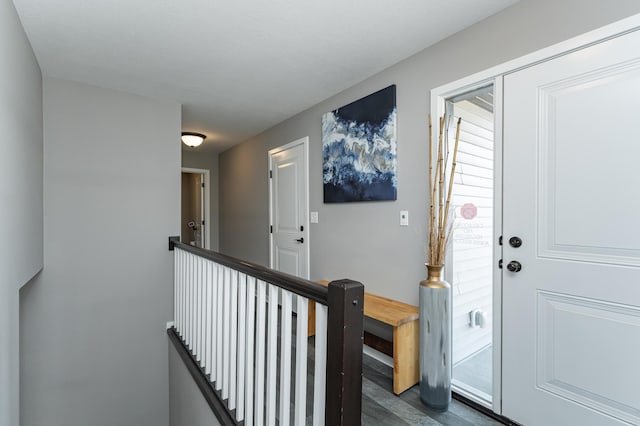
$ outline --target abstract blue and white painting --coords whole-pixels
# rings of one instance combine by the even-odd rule
[[[362,201],[397,200],[397,180],[396,176],[397,162],[396,123],[396,85],[388,87],[345,106],[324,114],[322,118],[323,172],[324,203]]]

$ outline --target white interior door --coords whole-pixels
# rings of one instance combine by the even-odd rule
[[[504,77],[503,343],[503,415],[526,425],[603,425],[640,424],[640,227],[637,222],[640,217],[640,32],[634,32],[516,72]],[[522,269],[516,273],[507,269],[511,261],[520,262]],[[523,245],[514,248],[508,241],[519,236]]]
[[[307,143],[305,138],[269,152],[270,176],[271,232],[270,262],[272,268],[290,274],[309,279],[309,243],[308,220],[308,203],[307,192],[308,188],[307,155]]]

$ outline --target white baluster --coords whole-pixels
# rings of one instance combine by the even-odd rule
[[[267,400],[266,407],[266,425],[271,426],[275,426],[276,414],[276,385],[277,355],[277,346],[278,300],[278,287],[273,285],[268,285],[269,292],[268,303],[267,357],[266,378],[267,391],[266,396]]]
[[[190,277],[189,264],[190,260],[188,256],[188,253],[184,252],[183,255],[183,275],[184,279],[183,296],[183,324],[182,337],[184,342],[187,343],[188,337],[189,315],[189,293]]]
[[[216,344],[217,340],[216,333],[217,329],[216,324],[217,296],[217,275],[218,265],[212,262],[209,266],[209,271],[211,290],[209,295],[211,307],[210,318],[209,316],[211,339],[209,357],[211,383],[216,381],[216,354],[217,348]]]
[[[218,265],[217,297],[216,322],[216,338],[217,342],[216,359],[216,390],[221,390],[223,379],[223,354],[224,350],[223,343],[223,310],[224,302],[223,298],[224,282],[224,267]]]
[[[264,415],[264,400],[265,390],[264,386],[265,372],[265,332],[266,314],[266,283],[262,281],[258,281],[257,292],[257,307],[256,330],[256,350],[255,393],[255,417],[254,424],[259,425],[263,425]]]
[[[174,316],[175,318],[175,327],[179,335],[181,332],[181,321],[180,323],[181,315],[181,287],[182,283],[181,270],[181,254],[180,249],[174,248],[174,256],[176,260],[176,278],[175,282],[176,292],[176,311]]]
[[[230,364],[229,369],[230,378],[229,379],[229,409],[232,410],[236,408],[236,403],[237,397],[236,393],[237,385],[237,351],[238,329],[237,324],[238,320],[237,316],[238,306],[238,299],[237,295],[238,289],[238,272],[234,270],[231,271],[230,292],[231,294],[229,308],[230,306],[230,339],[229,350],[230,354],[229,361]]]
[[[202,316],[201,303],[202,298],[201,293],[202,282],[201,277],[201,265],[202,259],[196,256],[195,269],[195,298],[194,296],[195,308],[194,347],[193,351],[197,361],[200,361],[201,357],[201,320]]]
[[[327,307],[316,302],[316,323],[315,346],[314,392],[314,399],[313,426],[321,426],[325,424],[325,405],[326,383],[326,357],[327,335]]]
[[[211,339],[212,335],[211,328],[211,311],[212,313],[211,299],[210,295],[212,290],[210,273],[211,261],[207,260],[204,263],[204,291],[203,293],[205,310],[204,317],[204,328],[203,360],[202,362],[205,370],[205,374],[210,374],[211,370],[211,366],[210,362],[211,356]]]
[[[173,261],[174,259],[174,277],[173,282],[174,298],[173,311],[174,326],[177,330],[178,324],[178,314],[179,308],[178,310],[179,302],[178,293],[179,285],[178,274],[179,262],[178,258],[179,254],[174,247]]]
[[[188,280],[187,273],[187,262],[185,254],[183,250],[180,250],[181,277],[181,308],[180,333],[181,338],[184,340],[186,335],[185,331],[186,329],[187,307],[187,284]]]
[[[245,274],[239,272],[238,277],[238,329],[237,342],[238,346],[237,355],[237,395],[236,416],[236,420],[242,421],[244,417],[244,409],[245,369],[245,357],[246,335],[246,282],[247,278]]]
[[[195,354],[195,341],[196,333],[195,335],[196,323],[196,308],[195,301],[197,273],[196,272],[196,266],[197,258],[193,255],[189,253],[190,265],[190,279],[189,277],[190,284],[189,307],[190,320],[189,327],[189,339],[188,341],[190,350],[192,354]]]
[[[231,357],[230,348],[230,276],[231,272],[229,267],[224,267],[224,304],[223,347],[224,347],[223,354],[223,371],[224,373],[222,379],[222,399],[229,399],[230,367],[230,355]]]
[[[189,303],[188,310],[189,314],[188,337],[187,342],[190,349],[193,350],[194,332],[193,334],[195,317],[194,300],[195,272],[194,263],[195,265],[195,257],[189,253]]]
[[[283,425],[288,425],[290,417],[290,401],[291,367],[291,351],[292,347],[291,343],[292,327],[292,294],[288,291],[281,289],[281,317],[280,338],[281,342],[280,357],[280,390],[279,388],[280,408],[279,423]]]
[[[246,324],[246,358],[245,362],[246,376],[245,397],[246,403],[245,416],[245,425],[249,426],[253,425],[253,413],[254,387],[254,341],[255,319],[255,309],[256,279],[253,277],[247,277],[247,297]]]
[[[206,316],[205,279],[205,259],[200,258],[199,267],[199,283],[200,289],[198,297],[199,314],[198,318],[199,326],[199,346],[198,344],[199,359],[201,366],[204,366],[205,360],[205,352],[204,348],[205,342],[205,320]]]
[[[307,386],[307,358],[308,336],[308,299],[298,295],[296,296],[297,302],[296,311],[297,315],[296,332],[296,359],[295,382],[295,402],[294,425],[301,425],[306,424],[306,408]]]

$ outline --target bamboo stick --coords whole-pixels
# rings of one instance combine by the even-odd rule
[[[452,165],[450,173],[449,185],[447,193],[447,197],[445,205],[444,223],[442,229],[447,231],[447,224],[449,217],[449,212],[451,195],[453,187],[456,165],[458,147],[461,123],[461,118],[457,120],[455,141],[452,160]],[[441,249],[444,250],[444,243]]]
[[[438,161],[440,165],[439,170],[438,197],[439,210],[438,211],[438,229],[442,230],[444,207],[443,190],[444,192],[444,168],[447,166],[444,163],[444,143],[443,132],[445,120],[445,117],[440,117],[439,145]]]

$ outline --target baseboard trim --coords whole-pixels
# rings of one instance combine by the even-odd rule
[[[170,339],[184,363],[208,404],[216,416],[219,422],[223,425],[237,425],[233,413],[229,411],[226,405],[221,398],[219,394],[214,388],[204,371],[199,365],[190,350],[186,347],[177,333],[176,329],[173,327],[166,330]]]
[[[393,368],[393,358],[366,345],[363,345],[363,354],[364,354],[376,360],[389,367]]]

